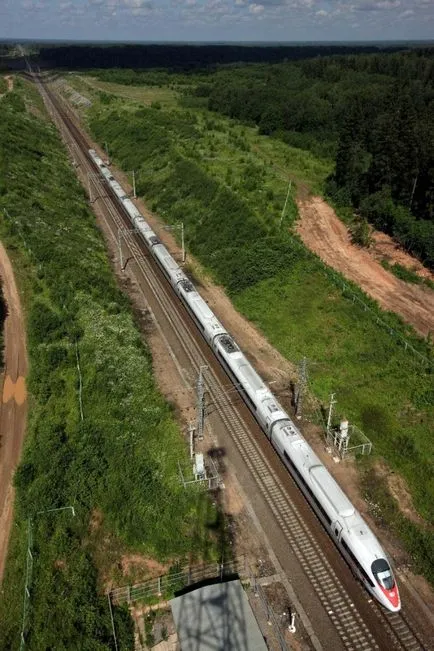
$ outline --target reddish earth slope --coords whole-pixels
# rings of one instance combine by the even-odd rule
[[[434,291],[426,286],[407,283],[401,280],[381,266],[380,259],[386,259],[416,269],[423,276],[432,277],[429,271],[423,268],[419,262],[399,249],[391,238],[381,233],[373,233],[375,243],[371,250],[361,248],[352,244],[348,230],[325,201],[317,196],[298,200],[300,218],[297,224],[297,231],[307,247],[317,254],[325,263],[338,271],[361,287],[365,292],[378,301],[383,308],[397,313],[421,335],[426,336],[430,331],[434,331]]]

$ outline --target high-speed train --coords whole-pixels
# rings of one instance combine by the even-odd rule
[[[257,421],[353,571],[374,598],[390,611],[399,611],[401,606],[399,593],[389,560],[377,539],[353,505],[303,437],[289,416],[254,369],[234,340],[219,321],[130,199],[94,150],[88,150],[91,157],[127,214],[148,248],[177,294],[187,308],[203,335],[227,373],[231,377]]]

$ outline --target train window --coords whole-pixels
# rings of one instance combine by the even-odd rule
[[[332,522],[328,515],[320,503],[314,495],[312,493],[312,498],[314,501],[318,509],[322,514],[326,521],[331,525],[331,521]]]
[[[192,291],[194,291],[194,287],[192,283],[190,281],[186,280],[181,280],[179,284],[180,284],[184,291],[188,293]]]
[[[220,342],[226,352],[231,353],[233,353],[239,351],[239,349],[232,338],[226,335],[221,337]]]
[[[371,568],[373,574],[380,586],[387,590],[392,590],[395,584],[394,578],[389,565],[385,559],[378,559],[372,563]]]
[[[374,583],[352,552],[345,541],[346,540],[342,540],[342,545],[345,550],[350,557],[353,563],[356,567],[361,575],[362,575],[364,579],[371,587],[375,587]]]
[[[268,410],[272,413],[278,411],[279,411],[278,407],[274,404],[268,406]]]
[[[312,500],[315,504],[317,508],[321,513],[325,520],[331,525],[331,520],[326,512],[320,503],[317,499],[313,494],[304,480],[302,476],[294,464],[285,450],[284,451],[284,456],[292,470],[296,476],[298,480],[304,487],[309,494]]]

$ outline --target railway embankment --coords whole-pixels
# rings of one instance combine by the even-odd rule
[[[112,645],[112,629],[103,582],[124,577],[119,559],[132,553],[169,562],[185,554],[215,553],[209,525],[216,514],[212,506],[203,509],[203,493],[190,500],[178,479],[178,460],[187,454],[170,407],[156,390],[149,351],[138,330],[128,301],[117,287],[109,265],[102,238],[59,136],[47,119],[37,90],[22,80],[2,101],[2,120],[0,126],[0,167],[5,173],[1,175],[0,238],[11,252],[24,307],[30,367],[28,387],[30,409],[25,447],[15,477],[16,494],[14,520],[3,584],[7,586],[0,598],[0,648],[10,648],[18,644],[23,626],[26,645],[31,647],[102,648]],[[126,649],[132,645],[132,624],[126,609],[113,609],[119,645]],[[28,592],[23,625],[23,595],[26,584]],[[142,577],[149,575],[151,564],[141,566]]]

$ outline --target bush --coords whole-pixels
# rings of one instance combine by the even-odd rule
[[[353,224],[351,228],[351,232],[352,242],[358,245],[366,248],[370,247],[372,243],[371,230],[368,223],[366,219],[357,219]]]

